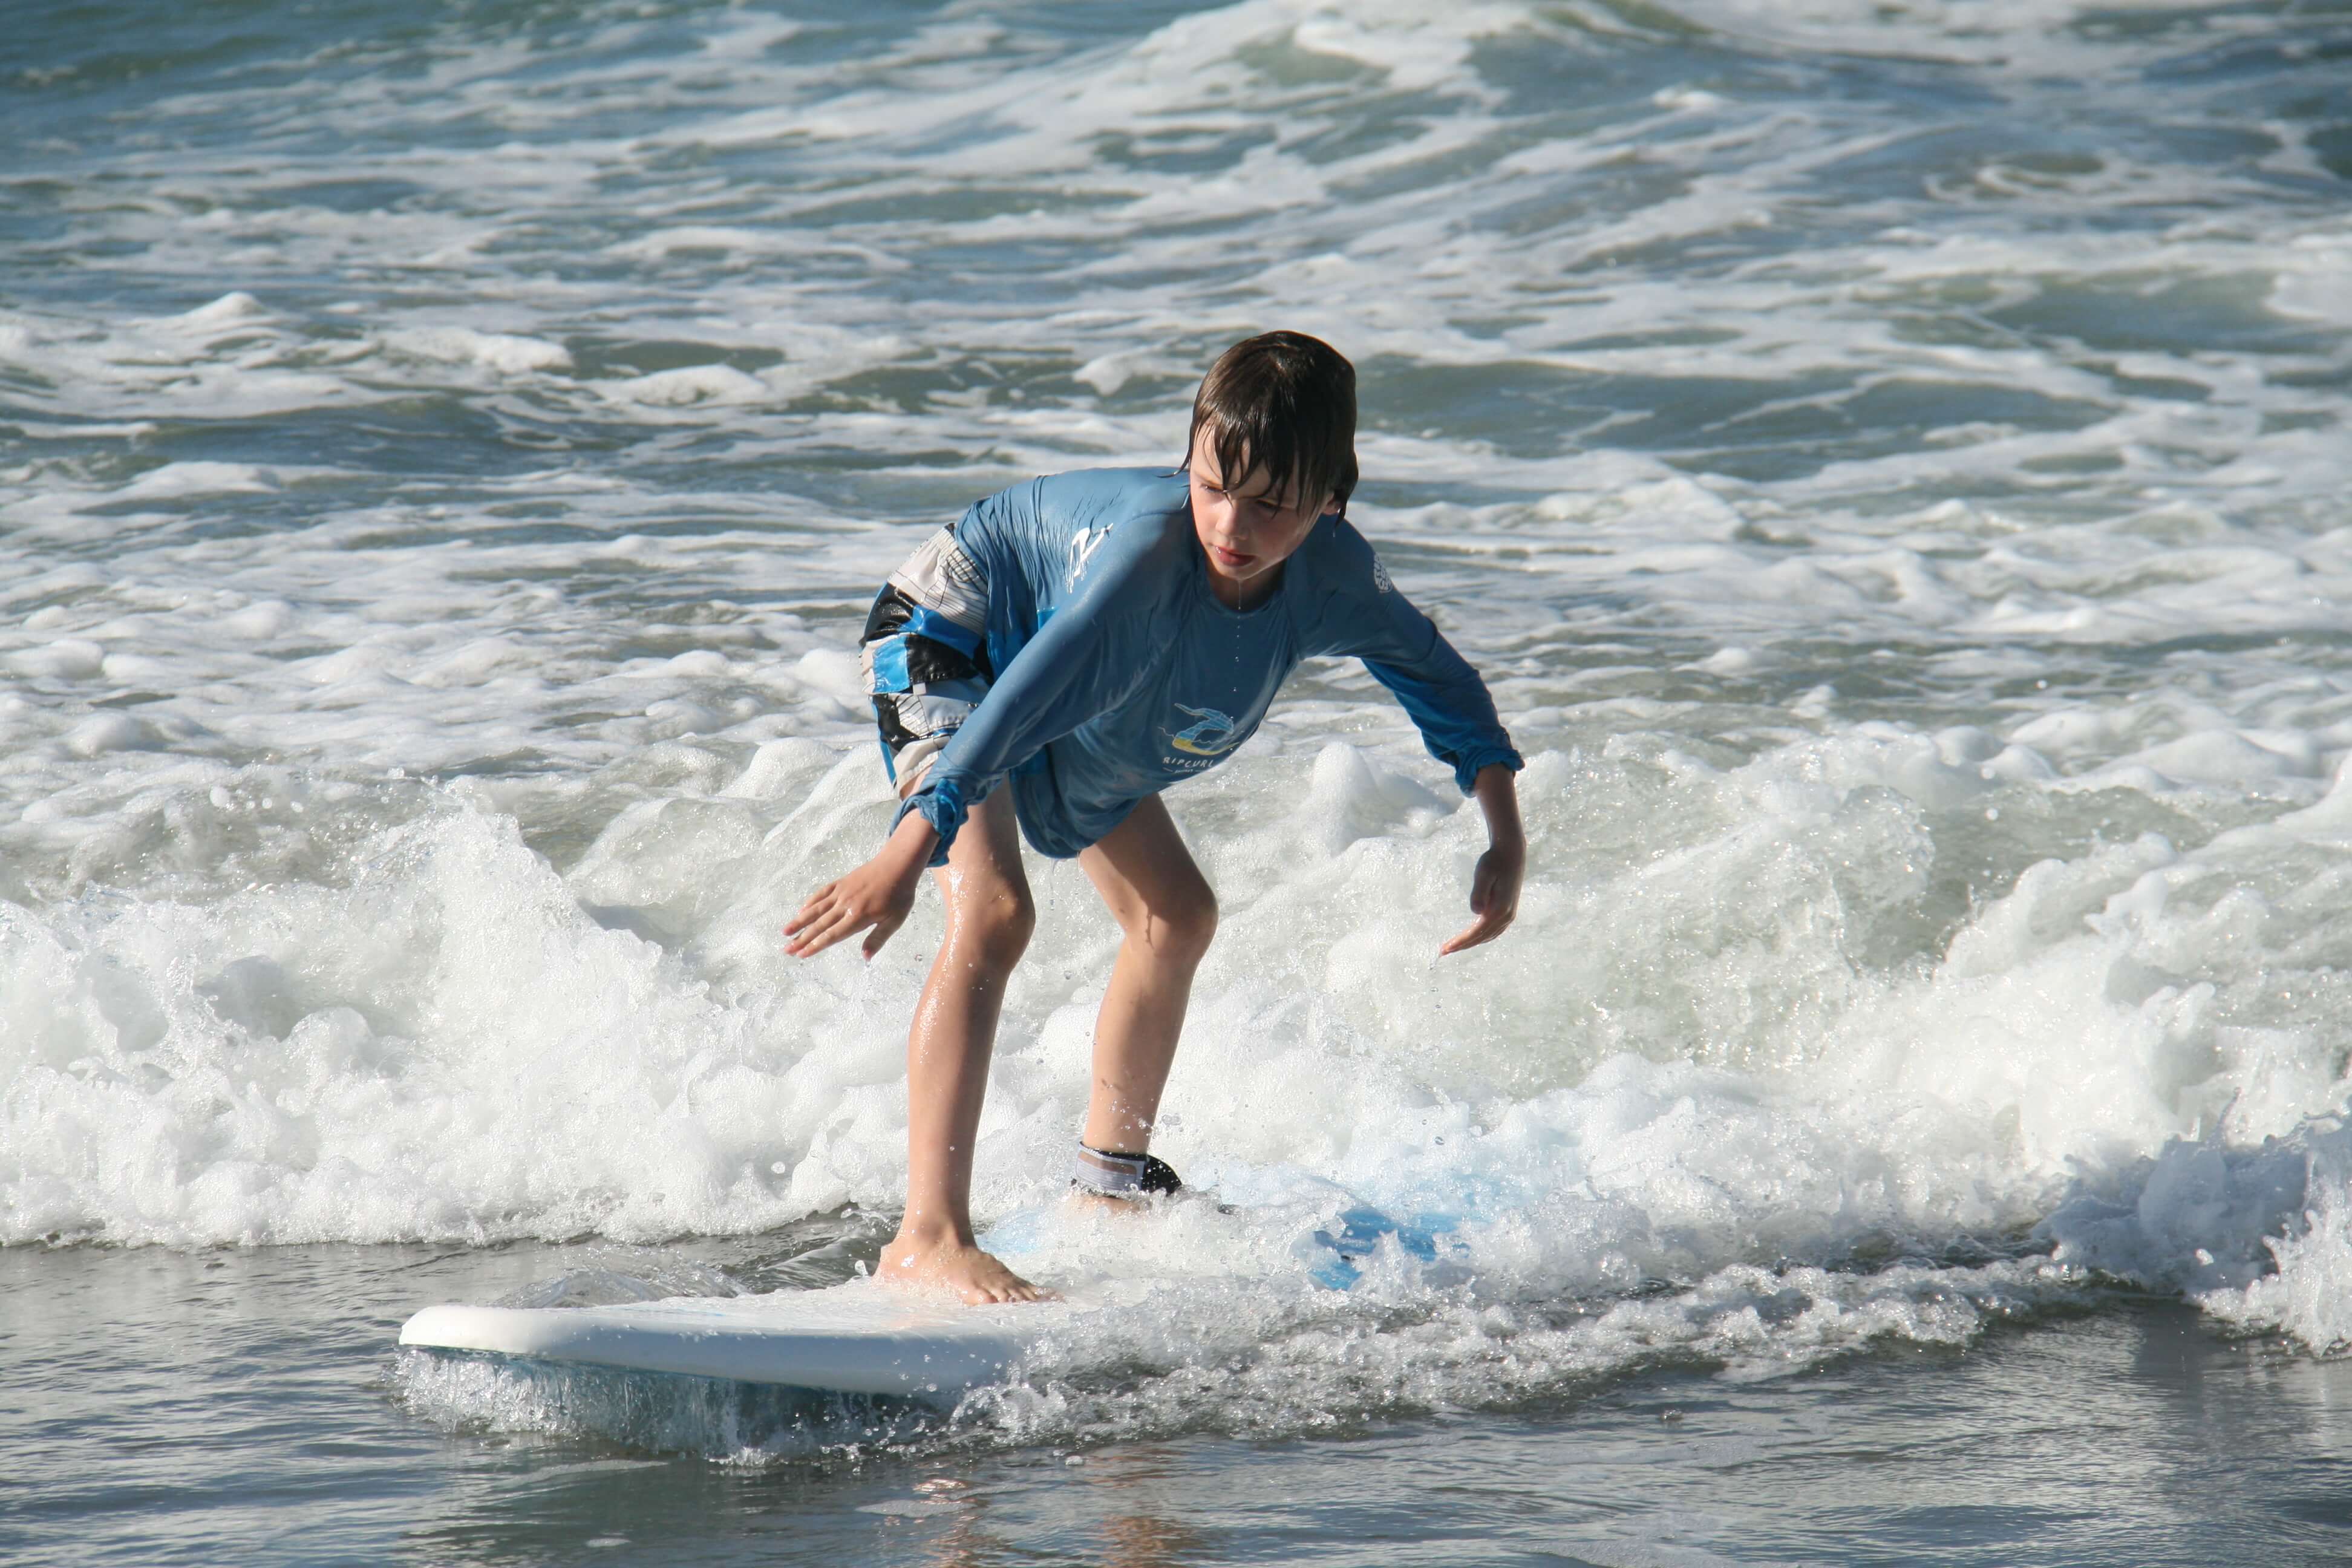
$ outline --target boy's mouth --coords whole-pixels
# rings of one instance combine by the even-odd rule
[[[1255,558],[1253,554],[1236,552],[1211,542],[1209,549],[1212,559],[1216,564],[1230,570],[1244,565]]]

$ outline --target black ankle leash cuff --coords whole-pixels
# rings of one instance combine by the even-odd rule
[[[1129,1153],[1097,1150],[1081,1142],[1074,1161],[1071,1184],[1109,1196],[1129,1198],[1158,1194],[1172,1194],[1181,1189],[1182,1182],[1169,1164],[1148,1153]]]

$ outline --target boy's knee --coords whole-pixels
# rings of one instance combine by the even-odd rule
[[[1009,970],[1024,954],[1035,928],[1034,902],[1027,889],[1001,886],[975,891],[958,911],[956,940],[960,945],[968,945],[973,957],[993,967]]]
[[[1155,956],[1189,965],[1197,964],[1208,951],[1217,929],[1219,915],[1215,895],[1203,884],[1190,894],[1148,912],[1139,935]]]

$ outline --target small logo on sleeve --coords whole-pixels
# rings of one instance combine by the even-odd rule
[[[1090,561],[1091,557],[1107,539],[1111,529],[1108,526],[1096,530],[1085,530],[1073,536],[1070,541],[1068,571],[1066,585],[1066,590],[1075,591]]]

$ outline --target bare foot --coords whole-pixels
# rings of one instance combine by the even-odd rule
[[[933,1244],[900,1236],[884,1247],[876,1275],[882,1282],[901,1288],[950,1289],[972,1305],[1051,1300],[1052,1293],[1020,1278],[992,1255],[973,1245],[950,1237]]]

